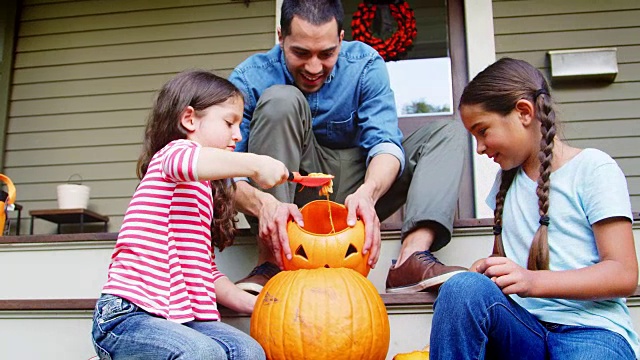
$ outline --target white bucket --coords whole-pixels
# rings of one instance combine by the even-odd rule
[[[90,193],[90,189],[87,185],[73,184],[62,184],[57,186],[57,200],[59,209],[74,209],[79,208],[86,209],[88,205]]]

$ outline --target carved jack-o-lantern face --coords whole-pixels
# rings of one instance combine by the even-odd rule
[[[343,205],[325,200],[317,200],[309,203],[300,209],[304,222],[304,228],[300,228],[295,222],[290,221],[287,226],[290,247],[292,252],[292,260],[287,260],[283,255],[284,268],[288,270],[324,268],[350,268],[367,277],[370,268],[367,264],[369,253],[363,256],[362,251],[365,242],[364,225],[359,219],[354,227],[348,227],[347,222],[347,210]],[[335,233],[333,233],[329,214],[329,206],[331,206],[331,212]]]

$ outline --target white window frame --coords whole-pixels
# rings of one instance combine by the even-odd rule
[[[465,32],[467,48],[467,59],[468,79],[472,79],[481,71],[496,60],[492,4],[492,0],[464,0],[464,6],[465,14],[474,16],[465,16]],[[492,186],[499,167],[486,156],[477,154],[476,150],[476,142],[474,138],[472,147],[473,155],[472,161],[473,165],[473,179],[474,185],[476,218],[493,218],[493,211],[486,205],[485,200]]]

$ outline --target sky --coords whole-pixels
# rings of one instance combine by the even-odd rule
[[[387,62],[387,67],[390,77],[391,86],[396,98],[396,102],[399,116],[407,116],[400,113],[405,104],[409,104],[415,101],[423,100],[427,103],[436,106],[448,105],[451,110],[453,106],[451,84],[451,67],[449,57],[441,58],[416,59]]]

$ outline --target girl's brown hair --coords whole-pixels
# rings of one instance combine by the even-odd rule
[[[529,253],[527,268],[533,270],[549,269],[548,225],[549,195],[551,166],[556,128],[555,113],[547,82],[540,71],[525,61],[508,58],[502,58],[478,74],[465,88],[461,97],[460,106],[469,105],[480,105],[485,111],[494,112],[504,116],[512,112],[515,108],[517,101],[524,99],[531,101],[535,108],[535,116],[541,125],[541,132],[540,149],[538,157],[540,161],[540,176],[537,182],[537,191],[540,220],[540,225],[534,237]],[[502,218],[505,198],[519,168],[502,171],[500,187],[496,197],[496,206],[494,212],[494,231],[495,237],[493,253],[500,256],[505,256],[501,234],[502,228]]]
[[[180,122],[180,118],[184,110],[189,106],[193,107],[196,113],[203,111],[213,105],[220,104],[234,97],[243,100],[243,95],[231,82],[207,71],[199,70],[190,70],[178,74],[163,86],[156,97],[153,107],[147,120],[142,152],[137,162],[137,175],[140,180],[146,173],[150,162],[155,153],[174,140],[187,138],[187,131]],[[214,215],[211,227],[212,243],[221,250],[232,243],[235,232],[236,213],[233,202],[235,189],[235,182],[223,179],[211,181],[213,195]]]

